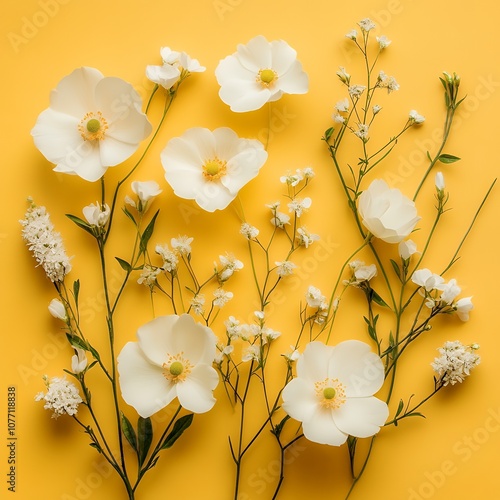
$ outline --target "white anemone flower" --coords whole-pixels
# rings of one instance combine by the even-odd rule
[[[137,150],[139,143],[149,135],[152,128],[145,114],[141,113],[141,98],[129,83],[114,77],[105,77],[95,68],[81,67],[61,80],[50,96],[50,106],[39,115],[37,122],[31,133],[36,146],[49,162],[56,164],[55,171],[71,174],[75,174],[88,181],[96,181],[104,175],[108,167],[115,166],[125,161]]]
[[[250,40],[246,45],[239,44],[235,53],[220,61],[214,73],[220,86],[219,95],[223,102],[229,105],[231,110],[237,112],[245,112],[259,109],[268,102],[272,102],[281,98],[283,94],[302,94],[307,93],[309,84],[307,75],[302,69],[302,65],[296,58],[298,53],[283,40],[277,40],[270,42],[263,36],[259,35]]]
[[[307,439],[314,442],[336,446],[342,445],[349,435],[362,438],[376,434],[385,423],[389,414],[387,404],[373,396],[381,387],[384,381],[384,366],[378,355],[372,352],[368,344],[355,340],[340,342],[337,346],[329,346],[317,341],[308,344],[304,352],[297,361],[297,377],[288,383],[283,390],[283,409],[293,418],[301,422],[304,434]]]
[[[194,199],[201,208],[209,212],[225,209],[234,199],[241,188],[257,175],[267,158],[267,154],[262,143],[257,140],[239,138],[232,129],[225,127],[218,128],[213,131],[203,128],[196,127],[188,130],[180,137],[171,139],[161,154],[161,161],[165,171],[165,177],[177,196],[186,199]]]
[[[130,405],[134,407],[140,416],[147,418],[165,407],[176,397],[184,408],[195,413],[203,413],[209,411],[216,401],[212,393],[219,381],[218,374],[212,366],[216,353],[217,338],[211,329],[198,323],[188,314],[158,317],[139,328],[137,334],[139,342],[129,342],[123,348],[118,357],[119,382],[123,398]]]

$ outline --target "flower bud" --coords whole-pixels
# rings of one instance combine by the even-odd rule
[[[445,183],[443,174],[441,173],[443,172],[437,172],[435,178],[435,185],[437,190],[439,191],[443,191],[445,187]]]
[[[50,314],[54,317],[63,321],[67,320],[66,310],[64,305],[61,301],[57,299],[53,299],[50,303],[48,307]]]

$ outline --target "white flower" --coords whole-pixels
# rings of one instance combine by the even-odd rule
[[[211,366],[216,354],[217,339],[210,328],[195,322],[191,316],[184,314],[159,317],[140,327],[137,332],[138,342],[129,342],[124,346],[117,359],[118,363],[119,381],[122,395],[127,404],[132,405],[143,419],[149,417],[166,406],[176,397],[186,410],[196,413],[203,413],[211,409],[216,402],[212,393],[219,381],[217,371]]]
[[[168,47],[162,47],[160,52],[163,62],[163,66],[148,65],[146,69],[146,75],[148,79],[168,90],[179,80],[183,71],[188,74],[195,72],[203,72],[206,68],[200,65],[199,61],[191,58],[184,52],[173,51]]]
[[[358,124],[358,130],[354,132],[354,134],[365,142],[369,139],[369,125],[367,124]]]
[[[168,272],[172,272],[176,270],[178,265],[178,258],[176,254],[168,248],[168,245],[156,245],[155,252],[162,257],[163,261],[162,269]]]
[[[78,374],[84,371],[87,366],[88,361],[86,355],[85,351],[79,348],[74,348],[75,353],[72,357],[72,373]]]
[[[465,321],[469,321],[469,313],[473,308],[472,297],[460,298],[455,304],[454,308],[460,320]]]
[[[228,301],[232,299],[233,297],[233,293],[224,291],[222,288],[217,288],[213,293],[213,294],[215,298],[213,301],[213,305],[218,307],[222,307],[226,305]]]
[[[258,35],[245,45],[239,44],[235,53],[220,61],[214,73],[220,86],[219,95],[223,102],[230,106],[231,110],[237,112],[245,112],[260,109],[265,103],[276,101],[284,94],[305,94],[308,90],[308,76],[302,69],[302,65],[296,58],[296,51],[283,40],[268,42],[264,36]]]
[[[218,352],[216,352],[216,357],[215,355],[214,361],[217,365],[218,364],[222,363],[224,356],[229,357],[229,356],[234,350],[234,346],[232,345],[228,345],[224,346],[220,345],[217,345]]]
[[[314,176],[315,178],[315,173],[312,167],[305,167],[302,171],[302,173],[305,179],[312,179]],[[300,169],[296,170],[299,171],[299,170]]]
[[[90,225],[95,226],[100,228],[104,227],[109,219],[110,213],[110,207],[106,204],[102,205],[98,202],[95,204],[91,204],[83,208],[82,211],[85,218]]]
[[[431,366],[438,375],[438,379],[442,381],[443,385],[462,383],[466,377],[470,375],[470,371],[480,363],[480,357],[474,351],[480,347],[476,344],[465,346],[458,341],[447,341],[442,348],[437,349],[441,356],[435,359]]]
[[[411,122],[415,124],[420,124],[424,122],[425,121],[425,117],[421,115],[416,111],[415,110],[411,110],[409,113],[409,117],[410,121]]]
[[[349,84],[350,79],[351,75],[348,73],[344,67],[340,66],[339,69],[336,74],[343,83]],[[354,36],[354,40],[356,38],[357,32]]]
[[[352,40],[356,40],[358,32],[354,29],[351,30],[344,36]]]
[[[275,210],[273,218],[270,220],[273,225],[279,228],[283,229],[286,224],[290,224],[290,216],[281,212]]]
[[[191,306],[193,310],[196,315],[203,315],[204,312],[205,298],[203,294],[198,294],[192,298],[191,301]]]
[[[139,197],[138,212],[145,213],[149,207],[153,198],[159,195],[162,191],[159,186],[157,182],[153,181],[148,181],[142,182],[138,181],[134,181],[131,185],[132,191]]]
[[[400,86],[397,82],[393,76],[389,76],[387,75],[382,71],[380,71],[378,78],[378,83],[379,87],[383,88],[387,88],[389,94],[390,92],[399,90]]]
[[[357,23],[363,31],[367,32],[375,28],[376,26],[374,22],[370,19],[368,18],[364,18]]]
[[[340,446],[346,441],[348,436],[361,437],[368,437],[377,433],[384,424],[389,414],[387,404],[373,396],[381,387],[384,381],[384,366],[378,355],[372,352],[368,344],[354,340],[340,342],[335,348],[319,342],[310,342],[297,362],[297,377],[288,383],[283,390],[283,408],[288,415],[302,423],[304,435],[308,440],[322,444]]]
[[[378,114],[382,108],[381,107],[380,105],[375,105],[372,107],[372,111],[374,115]]]
[[[290,351],[287,353],[282,354],[289,363],[294,362],[298,359],[299,359],[300,355],[299,351],[294,347],[296,346],[291,345],[290,347]]]
[[[352,85],[348,87],[348,92],[351,98],[359,98],[366,88],[366,86],[360,85]]]
[[[380,51],[388,47],[392,42],[386,36],[382,35],[383,36],[377,36],[376,39],[379,44]]]
[[[240,229],[240,233],[244,236],[249,240],[255,239],[258,235],[259,234],[259,230],[253,226],[245,222],[241,225]]]
[[[281,332],[272,329],[268,327],[264,326],[261,330],[261,335],[263,340],[263,344],[271,343],[274,340],[281,336]]]
[[[435,290],[445,281],[441,276],[431,272],[429,269],[425,268],[414,272],[411,278],[412,282],[416,284],[421,287],[424,287],[426,291],[431,292],[429,291]]]
[[[228,280],[234,273],[242,269],[244,266],[242,262],[238,260],[232,255],[228,254],[224,255],[219,256],[220,263],[222,267],[221,271],[219,271],[219,280],[223,282]]]
[[[293,270],[297,267],[293,262],[289,261],[284,261],[280,262],[275,262],[276,266],[276,271],[278,275],[278,276],[283,277],[282,278],[290,275],[293,274]]]
[[[211,131],[205,128],[192,128],[188,130],[180,137],[171,139],[161,154],[161,161],[165,171],[165,177],[177,196],[186,199],[194,199],[199,206],[209,212],[226,208],[235,197],[240,189],[256,176],[266,160],[268,155],[260,141],[256,140],[239,138],[231,128],[222,127]]]
[[[312,204],[312,201],[310,197],[306,197],[303,199],[297,198],[293,199],[290,203],[287,204],[289,212],[294,213],[297,217],[301,217],[304,211],[310,208]]]
[[[435,176],[435,185],[437,190],[439,191],[443,191],[445,187],[445,184],[444,177],[442,172],[437,172]]]
[[[368,266],[362,265],[356,268],[354,275],[358,283],[364,282],[370,280],[377,275],[377,269],[374,263]]]
[[[310,284],[305,295],[308,306],[314,308],[319,308],[325,300],[325,296],[321,292],[319,289],[311,285]]]
[[[151,289],[153,288],[157,281],[157,276],[161,273],[162,269],[160,268],[153,267],[147,264],[145,264],[139,277],[137,281],[138,284],[143,284]]]
[[[48,278],[53,282],[62,282],[66,274],[70,273],[71,267],[70,260],[66,254],[60,234],[54,231],[54,227],[44,206],[37,206],[30,200],[30,205],[25,215],[25,219],[19,222],[23,227],[22,232],[22,236],[38,264],[42,266]]]
[[[65,377],[62,378],[54,377],[49,380],[47,376],[43,377],[48,392],[45,395],[42,391],[36,395],[35,400],[38,401],[42,400],[45,402],[44,409],[51,410],[53,411],[52,418],[57,418],[63,414],[67,414],[71,416],[76,415],[78,410],[78,405],[83,401],[80,396],[77,387],[71,382],[67,381]]]
[[[297,238],[299,245],[303,245],[307,248],[315,241],[320,240],[319,235],[310,233],[305,227],[300,227],[298,228],[297,229]]]
[[[239,321],[235,318],[233,316],[229,316],[228,320],[225,321],[224,324],[226,328],[226,332],[229,338],[232,339],[236,339],[240,337],[241,330],[241,326]]]
[[[336,103],[335,108],[339,113],[342,112],[348,112],[349,108],[349,102],[347,98],[344,98]]]
[[[57,299],[53,299],[50,303],[48,307],[50,314],[54,317],[63,321],[67,321],[67,316],[64,304],[59,300]]]
[[[295,174],[290,173],[290,172],[286,175],[280,177],[280,182],[284,184],[287,184],[293,187],[297,186],[303,179],[304,177],[301,170],[297,169]]]
[[[191,244],[194,239],[193,237],[189,237],[185,235],[181,236],[180,235],[176,238],[171,238],[171,244],[174,250],[178,251],[182,255],[189,255],[191,252]]]
[[[410,239],[405,241],[401,241],[398,246],[398,252],[400,256],[403,260],[408,260],[413,254],[417,253],[417,244]]]
[[[417,214],[415,203],[405,196],[397,189],[391,189],[384,180],[374,180],[370,185],[367,190],[363,191],[358,200],[358,208],[363,224],[375,237],[379,238],[388,243],[398,243],[407,237],[413,230],[420,218]]]
[[[250,345],[243,351],[242,356],[242,360],[243,362],[252,361],[260,362],[260,348],[259,346],[254,344],[255,345]]]
[[[345,119],[343,116],[337,113],[337,114],[332,115],[332,119],[333,119],[335,123],[339,123],[340,124],[345,123],[346,120]]]
[[[436,286],[436,289],[441,291],[440,300],[445,302],[447,305],[452,304],[453,300],[461,293],[461,289],[458,285],[456,279],[451,279],[448,283],[444,284],[440,284]]]
[[[55,171],[71,174],[75,174],[88,181],[96,181],[104,175],[108,167],[115,166],[125,161],[137,150],[139,143],[149,135],[152,128],[145,114],[141,113],[141,98],[129,83],[114,77],[104,77],[97,69],[82,67],[74,71],[60,81],[56,89],[52,91],[50,98],[50,106],[39,115],[37,122],[31,133],[36,146],[49,161],[56,164]]]

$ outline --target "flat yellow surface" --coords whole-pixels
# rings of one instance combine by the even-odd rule
[[[237,253],[247,266],[228,286],[236,297],[221,313],[221,318],[232,314],[245,321],[256,307],[249,264],[233,210],[207,215],[190,202],[176,199],[164,180],[159,155],[167,141],[192,126],[233,128],[242,137],[266,138],[267,110],[235,115],[220,101],[214,71],[218,61],[258,34],[287,41],[296,51],[310,79],[310,91],[304,96],[287,96],[274,104],[268,162],[258,177],[240,193],[248,219],[264,228],[269,216],[263,205],[279,198],[284,190],[278,179],[288,170],[312,166],[317,174],[309,190],[314,204],[307,216],[307,226],[322,239],[299,257],[298,279],[284,285],[269,309],[269,325],[284,333],[275,346],[276,378],[269,383],[275,391],[283,375],[280,356],[297,337],[299,302],[310,283],[328,294],[343,262],[360,243],[325,145],[320,139],[330,122],[334,104],[345,95],[335,72],[343,65],[352,74],[362,75],[362,61],[344,36],[361,18],[370,17],[377,23],[377,32],[394,41],[381,57],[380,68],[397,78],[402,88],[384,100],[384,119],[377,132],[381,140],[397,131],[412,108],[427,116],[424,125],[407,133],[376,175],[411,196],[426,166],[425,151],[435,152],[445,110],[439,78],[443,71],[456,72],[462,77],[461,93],[468,96],[459,111],[446,152],[463,158],[458,164],[442,165],[453,210],[446,214],[425,265],[440,270],[453,253],[489,185],[499,173],[498,147],[500,104],[500,80],[497,2],[480,0],[459,6],[449,2],[392,0],[345,2],[317,0],[305,2],[251,0],[133,1],[26,0],[4,3],[0,24],[3,77],[1,87],[2,216],[0,230],[1,276],[1,337],[0,438],[8,441],[7,405],[8,387],[16,387],[15,445],[0,452],[0,498],[63,500],[125,498],[123,486],[70,418],[52,419],[33,396],[43,388],[42,375],[56,376],[69,366],[71,352],[56,321],[46,310],[55,292],[24,246],[18,222],[23,216],[28,195],[47,207],[73,258],[72,279],[81,278],[84,326],[100,348],[106,351],[103,297],[93,242],[64,216],[65,212],[81,215],[81,208],[99,198],[99,185],[56,173],[35,147],[29,134],[39,113],[48,106],[49,91],[76,67],[89,66],[132,83],[145,100],[152,87],[143,74],[147,64],[160,64],[160,46],[186,51],[208,69],[190,78],[181,91],[158,138],[134,180],[156,179],[164,191],[155,206],[161,210],[154,241],[164,243],[181,233],[195,237],[196,264],[202,273],[209,273],[214,260],[227,250]],[[422,408],[427,419],[409,419],[380,433],[365,473],[351,496],[352,500],[489,499],[500,498],[500,398],[497,357],[500,347],[498,304],[499,192],[495,188],[447,278],[455,277],[475,307],[467,324],[454,317],[438,319],[433,330],[415,344],[401,364],[390,414],[399,400],[414,394],[417,401],[433,390],[431,363],[445,339],[481,344],[482,363],[463,385],[446,389]],[[219,401],[212,412],[195,417],[194,424],[174,447],[166,452],[138,489],[138,500],[162,498],[222,500],[233,498],[234,469],[226,436],[237,434],[238,424],[220,384],[215,394]],[[280,499],[343,499],[349,487],[347,451],[313,444],[301,439],[288,455]],[[268,430],[244,459],[240,500],[271,499],[278,477],[277,448]],[[119,309],[117,347],[134,338],[137,327],[153,317],[147,292],[132,280]],[[350,338],[368,340],[362,319],[364,298],[350,289],[334,329],[333,342]],[[434,200],[431,178],[418,200],[422,231],[413,238],[422,244],[430,225]],[[96,373],[92,388],[105,425],[112,429],[113,419],[107,387]],[[109,256],[127,254],[131,227],[121,217]],[[255,405],[248,405],[248,436],[261,424],[263,412],[256,386]],[[9,457],[15,459],[16,493],[8,492]],[[111,289],[116,289],[123,273],[117,265],[110,270]],[[155,429],[160,429],[169,411],[153,417]],[[152,108],[151,119],[155,125],[161,112],[159,103]],[[156,314],[169,313],[166,303],[158,302]],[[123,403],[124,411],[134,420],[134,411]],[[110,186],[123,174],[112,172]],[[223,331],[219,321],[214,327],[222,339]],[[121,196],[131,193],[127,184]]]

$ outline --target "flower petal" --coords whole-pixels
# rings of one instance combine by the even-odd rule
[[[349,340],[337,344],[331,357],[331,361],[329,366],[328,377],[334,379],[336,378],[346,387],[346,397],[360,397],[371,396],[380,389],[384,381],[384,366],[379,356],[372,351],[369,345],[364,342],[353,340]]]
[[[321,444],[326,444],[334,446],[339,446],[346,442],[348,435],[340,430],[337,427],[333,418],[333,411],[328,409],[322,408],[318,406],[311,418],[302,424],[304,435],[308,440]]]
[[[214,405],[216,401],[212,393],[219,381],[219,377],[215,369],[211,366],[204,364],[199,364],[193,369],[184,382],[177,383],[177,393],[180,404],[186,409],[195,413],[203,413],[209,411]]]
[[[126,403],[134,407],[141,417],[146,418],[152,415],[166,406],[176,397],[176,387],[163,376],[161,370],[156,366],[151,364],[144,356],[138,344],[134,342],[128,342],[117,357],[119,377],[119,382],[122,396]]]
[[[168,354],[174,355],[178,353],[176,352],[177,346],[175,346],[169,333],[172,329],[179,317],[175,315],[164,316],[158,317],[140,327],[137,332],[140,347],[145,356],[149,359],[150,362],[161,368],[166,361]]]
[[[293,65],[296,60],[297,54],[296,50],[291,47],[288,43],[283,40],[275,40],[269,43],[270,47],[272,62],[272,68],[279,76],[283,75],[288,72]]]
[[[374,397],[367,397],[365,398],[347,398],[346,402],[339,408],[333,412],[333,418],[338,428],[347,434],[357,437],[362,438],[368,437],[376,434],[385,423],[389,415],[389,410],[386,403]]]
[[[237,57],[242,66],[255,73],[256,76],[260,69],[270,69],[272,64],[271,45],[264,36],[258,35],[252,39],[245,45],[239,44],[237,48]]]
[[[126,143],[111,137],[106,137],[105,139],[100,141],[99,148],[100,160],[103,166],[108,167],[117,165],[128,159],[137,149],[139,145]]]
[[[308,92],[309,86],[309,79],[307,74],[302,69],[302,64],[298,61],[296,61],[287,72],[278,78],[277,84],[280,90],[288,94],[303,94]]]
[[[221,183],[235,196],[242,187],[258,175],[260,169],[264,164],[267,159],[268,155],[259,141],[251,141],[255,147],[249,147],[228,161],[227,166],[227,175],[221,178]]]
[[[314,384],[313,382],[298,377],[291,380],[285,387],[282,392],[283,404],[282,406],[285,412],[291,417],[301,422],[310,420],[314,414],[318,405]]]
[[[230,106],[230,109],[235,112],[245,112],[260,109],[264,104],[268,102],[272,95],[272,93],[268,88],[259,86],[255,81],[235,81],[226,84],[220,88],[219,95],[222,101]]]
[[[304,378],[310,380],[314,383],[325,380],[328,376],[328,368],[334,347],[326,345],[318,341],[308,343],[303,353],[297,362],[297,377]]]

